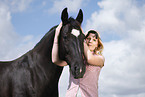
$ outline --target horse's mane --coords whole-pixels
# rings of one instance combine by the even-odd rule
[[[51,34],[54,32],[58,25],[57,25],[53,27],[43,36],[43,37],[35,46],[34,48],[37,46],[44,40]],[[51,38],[53,38],[52,36]]]

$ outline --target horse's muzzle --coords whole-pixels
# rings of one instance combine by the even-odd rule
[[[83,76],[85,72],[85,67],[86,69],[85,64],[80,65],[82,64],[75,64],[72,68],[71,66],[71,71],[75,79],[82,78],[83,78]]]

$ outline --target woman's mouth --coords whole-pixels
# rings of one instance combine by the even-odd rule
[[[89,43],[88,46],[92,46],[93,45]]]

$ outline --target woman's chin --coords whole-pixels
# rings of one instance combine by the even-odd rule
[[[94,51],[94,48],[90,48],[89,47],[90,51]]]

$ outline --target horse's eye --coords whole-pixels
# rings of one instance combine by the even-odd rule
[[[64,39],[67,39],[67,36],[64,36]]]
[[[63,37],[65,42],[69,41],[68,37],[66,36]]]

